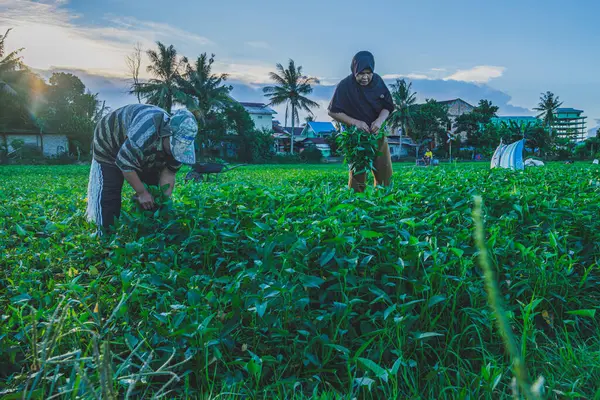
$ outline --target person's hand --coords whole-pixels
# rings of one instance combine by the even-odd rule
[[[356,120],[353,125],[357,128],[366,132],[370,132],[370,129],[368,125],[363,121]]]
[[[383,123],[379,118],[372,123],[370,128],[370,132],[374,134],[378,133]]]
[[[141,205],[143,209],[147,210],[151,210],[153,209],[155,205],[154,200],[152,196],[148,191],[145,191],[140,194],[137,195],[137,200],[140,205]]]

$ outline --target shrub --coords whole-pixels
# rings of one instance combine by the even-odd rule
[[[301,160],[310,163],[318,163],[322,161],[323,157],[323,156],[320,150],[314,146],[309,146],[300,153],[300,156]]]

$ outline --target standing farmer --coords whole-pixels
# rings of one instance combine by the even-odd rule
[[[152,105],[132,104],[115,110],[102,118],[96,126],[92,147],[93,157],[88,186],[88,197],[87,216],[88,220],[96,223],[99,227],[108,228],[120,214],[121,206],[121,191],[125,179],[135,191],[139,204],[148,211],[154,207],[154,199],[143,184],[161,186],[168,184],[165,194],[170,196],[174,187],[176,173],[183,163],[188,164],[195,163],[194,141],[197,134],[198,128],[195,118],[189,110],[179,110],[172,116],[162,109]]]
[[[329,106],[329,115],[335,120],[348,126],[354,126],[366,132],[377,133],[394,108],[394,104],[390,93],[382,78],[373,72],[375,64],[373,55],[367,51],[361,51],[354,56],[351,66],[352,74],[341,81],[338,85]],[[392,172],[392,164],[389,146],[385,137],[379,141],[379,151],[381,155],[376,158],[374,162],[375,169],[373,173],[376,185],[388,186],[391,180]],[[366,174],[354,175],[350,169],[349,187],[359,192],[364,192],[366,185]]]

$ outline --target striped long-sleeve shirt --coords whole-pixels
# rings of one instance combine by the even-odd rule
[[[182,165],[163,151],[162,138],[171,135],[168,125],[169,114],[160,108],[155,106],[140,104],[133,104],[122,107],[111,112],[102,118],[96,126],[92,148],[94,159],[100,163],[114,164],[124,172],[150,170],[168,168],[173,171],[177,171]]]

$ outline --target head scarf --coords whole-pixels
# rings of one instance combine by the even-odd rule
[[[367,51],[361,51],[356,54],[353,59],[351,65],[352,74],[345,78],[338,84],[329,106],[329,111],[336,113],[343,113],[353,118],[371,125],[376,120],[383,109],[388,109],[391,113],[394,109],[394,104],[390,93],[382,78],[374,72],[375,63],[373,55]],[[361,86],[356,80],[355,75],[368,68],[373,72],[372,81],[366,86]]]

